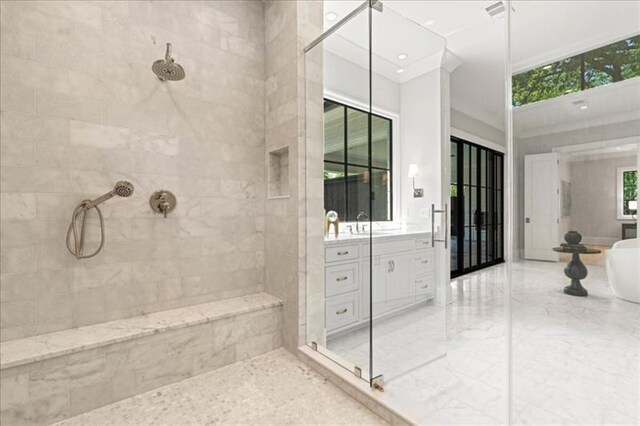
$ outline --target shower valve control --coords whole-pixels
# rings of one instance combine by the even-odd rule
[[[153,193],[150,198],[149,202],[151,207],[154,212],[162,214],[166,218],[168,214],[172,212],[175,208],[177,204],[177,200],[175,196],[169,191],[164,190],[160,190]]]

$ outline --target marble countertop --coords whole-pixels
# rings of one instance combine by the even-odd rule
[[[240,314],[248,313],[282,305],[281,300],[267,293],[258,293],[249,295],[181,308],[158,312],[140,316],[112,321],[51,333],[3,342],[0,345],[0,370],[14,367],[103,346],[135,339],[141,337],[222,319]]]
[[[349,242],[357,242],[370,239],[370,236],[373,240],[396,238],[403,238],[409,236],[420,236],[430,238],[432,232],[424,230],[387,229],[385,230],[374,230],[371,234],[368,232],[358,234],[340,233],[337,239],[332,235],[330,235],[324,239],[325,245],[331,245]]]

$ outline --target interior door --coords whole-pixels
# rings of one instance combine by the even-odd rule
[[[559,180],[558,173],[559,157],[557,153],[547,153],[525,156],[524,225],[524,258],[532,260],[558,261],[558,254],[551,249],[559,244]]]
[[[456,137],[451,138],[451,277],[456,277],[476,270],[503,262],[503,216],[503,154]]]

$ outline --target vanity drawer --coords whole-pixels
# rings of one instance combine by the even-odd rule
[[[416,253],[415,258],[415,267],[416,275],[425,274],[434,271],[434,256],[435,252],[432,250],[425,251]]]
[[[351,245],[347,246],[325,247],[325,263],[350,260],[357,259],[359,256],[359,245]]]
[[[416,295],[418,296],[429,295],[433,295],[435,286],[435,278],[434,274],[430,274],[416,277],[415,280]]]
[[[342,265],[329,266],[325,268],[325,297],[332,297],[341,294],[357,290],[359,286],[358,274],[359,270],[359,263],[355,262]]]
[[[358,293],[356,292],[351,293],[327,299],[325,303],[326,324],[326,328],[328,332],[335,329],[356,323],[359,319],[359,312]]]
[[[373,241],[373,256],[386,255],[411,251],[413,250],[412,240],[402,239],[394,241]],[[367,259],[368,258],[370,246],[369,244],[363,244],[363,258],[365,255]]]
[[[428,238],[416,238],[414,241],[415,249],[418,250],[430,248],[432,248],[432,244],[430,239]]]

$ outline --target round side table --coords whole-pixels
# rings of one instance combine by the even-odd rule
[[[588,276],[588,272],[586,267],[580,258],[580,254],[594,254],[601,253],[601,250],[597,249],[588,248],[582,245],[571,245],[567,244],[560,247],[554,247],[553,250],[562,253],[571,253],[572,255],[571,259],[568,263],[564,270],[565,275],[571,279],[571,284],[564,288],[564,293],[575,296],[585,297],[588,296],[588,292],[582,285],[580,281]]]

